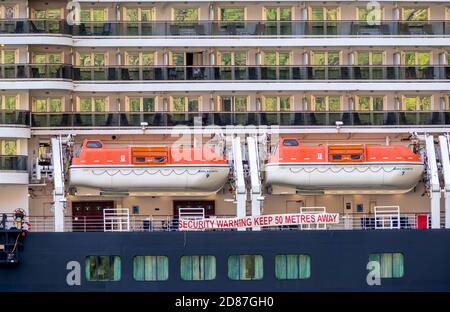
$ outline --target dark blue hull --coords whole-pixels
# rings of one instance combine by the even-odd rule
[[[3,264],[0,268],[0,291],[130,291],[134,292],[149,291],[173,291],[180,292],[191,291],[236,292],[257,291],[274,292],[335,291],[450,291],[450,230],[375,230],[373,231],[274,231],[252,232],[190,232],[116,233],[29,233],[24,242],[24,247],[19,256],[20,263],[13,265]],[[404,257],[404,275],[400,278],[389,278],[381,279],[381,285],[369,286],[367,282],[369,253],[400,252]],[[263,256],[264,275],[261,280],[243,281],[236,281],[228,279],[227,262],[228,255],[254,254]],[[169,276],[167,281],[135,281],[133,277],[133,259],[134,255],[164,255],[169,257]],[[209,281],[183,281],[180,276],[180,258],[184,255],[216,255],[216,279]],[[121,257],[121,281],[86,281],[85,257],[92,255],[115,255]],[[277,280],[275,276],[275,257],[279,254],[310,254],[311,271],[310,278],[298,280]],[[69,261],[77,261],[81,266],[81,285],[69,286],[65,280],[69,271],[66,267]]]

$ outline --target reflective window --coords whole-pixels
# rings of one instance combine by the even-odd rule
[[[263,257],[260,255],[233,255],[228,257],[228,277],[232,280],[259,280],[263,278]]]
[[[168,256],[135,256],[133,259],[133,276],[135,280],[140,281],[161,281],[168,280],[169,269],[168,260]]]
[[[245,9],[243,8],[221,8],[220,11],[220,20],[223,21],[241,21],[245,20]]]
[[[403,254],[399,253],[374,253],[369,255],[369,261],[377,261],[380,265],[381,274],[381,278],[400,278],[404,276],[404,258]]]
[[[87,256],[86,259],[86,279],[89,281],[119,281],[121,278],[121,260],[119,256]]]
[[[182,256],[180,262],[180,271],[182,279],[188,281],[197,280],[214,280],[216,276],[216,260],[215,256],[199,256]]]
[[[275,274],[277,279],[306,279],[310,278],[311,273],[310,262],[310,256],[301,254],[295,255],[290,255],[277,255],[275,258]]]
[[[198,21],[199,15],[199,9],[197,8],[174,8],[173,11],[174,19],[175,21],[190,22]]]

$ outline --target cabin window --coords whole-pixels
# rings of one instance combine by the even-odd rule
[[[219,96],[219,101],[221,105],[221,110],[224,112],[246,112],[248,109],[248,100],[247,96]]]
[[[193,22],[198,21],[199,13],[199,9],[197,8],[174,8],[173,11],[173,20],[177,21],[186,22]]]
[[[342,110],[341,97],[339,96],[314,96],[312,102],[313,106],[311,110],[319,112],[332,111],[340,111]]]
[[[375,6],[371,7],[358,7],[357,10],[357,17],[359,21],[366,21],[368,22],[373,20],[378,21],[382,20],[383,16],[383,8],[379,8]],[[371,18],[374,17],[373,19]]]
[[[131,51],[129,52],[125,52],[125,65],[140,66],[153,66],[155,62],[154,63],[155,57],[155,53],[153,52],[135,52]]]
[[[339,8],[335,7],[311,7],[309,17],[310,15],[310,20],[315,21],[335,21],[339,19]]]
[[[63,106],[64,98],[62,97],[51,97],[45,98],[33,98],[32,101],[32,108],[33,112],[48,112],[53,113],[62,112],[63,110]]]
[[[82,8],[80,11],[80,18],[81,22],[102,22],[107,20],[107,17],[108,13],[107,8]]]
[[[200,109],[200,97],[192,97],[174,96],[176,97],[171,97],[171,111],[176,112],[198,112]]]
[[[155,19],[154,18],[154,8],[150,7],[130,7],[126,8],[123,8],[124,12],[123,19],[124,19],[129,22],[150,22]]]
[[[214,280],[216,277],[216,260],[215,256],[181,256],[180,268],[181,278],[186,281],[199,280]]]
[[[87,148],[102,148],[102,143],[98,141],[88,141],[86,145]]]
[[[119,281],[121,278],[121,260],[119,256],[86,256],[86,279],[89,281]]]
[[[220,21],[244,21],[245,19],[245,8],[241,7],[242,8],[221,8],[219,11],[220,17]]]
[[[18,99],[19,95],[0,95],[0,110],[6,110],[11,111],[16,110],[17,106],[18,106],[19,100]]]
[[[264,60],[263,58],[264,65],[271,66],[286,66],[291,64],[291,61],[290,52],[285,52],[269,51],[265,51],[264,54]]]
[[[291,21],[292,19],[292,8],[288,7],[265,7],[265,17],[267,21]]]
[[[408,95],[403,97],[403,110],[410,111],[428,111],[432,110],[432,97],[430,96],[415,96],[417,95],[410,96]]]
[[[362,155],[351,155],[351,159],[354,160],[360,160],[361,156]]]
[[[363,95],[361,96],[357,96],[356,99],[356,109],[359,111],[382,111],[384,108],[384,97],[382,96],[367,96]]]
[[[131,112],[153,112],[155,111],[156,103],[156,98],[154,97],[126,97],[127,110]]]
[[[404,276],[404,257],[402,253],[374,253],[369,255],[369,261],[375,261],[379,263],[381,272],[381,278],[400,278]]]
[[[291,97],[289,96],[264,96],[263,99],[263,107],[262,107],[264,111],[274,112],[275,111],[290,111],[291,109]]]
[[[133,276],[136,281],[163,281],[168,280],[169,269],[168,260],[168,256],[135,256],[133,259]]]
[[[144,157],[136,157],[135,160],[135,162],[145,162],[146,160],[146,158]]]
[[[17,62],[18,60],[18,50],[1,50],[0,53],[0,64],[13,64]]]
[[[5,156],[13,156],[17,155],[18,149],[18,141],[16,140],[0,140],[0,155]]]
[[[402,20],[405,21],[428,21],[429,17],[429,9],[427,8],[407,7],[402,9]]]
[[[283,146],[298,146],[299,144],[297,140],[293,139],[285,139],[283,142]]]
[[[403,51],[402,54],[402,64],[405,65],[413,65],[411,66],[421,65],[423,66],[430,65],[432,60],[432,53],[428,51]]]
[[[290,255],[277,255],[275,258],[275,272],[276,278],[281,280],[288,279],[309,279],[311,274],[310,269],[310,255],[294,254],[295,255]]]
[[[333,155],[333,160],[341,160],[342,158],[342,156],[340,155]]]
[[[260,255],[232,255],[228,257],[228,275],[229,279],[234,280],[261,280],[263,277],[263,257]]]

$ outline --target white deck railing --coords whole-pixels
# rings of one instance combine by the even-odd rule
[[[143,232],[172,231],[178,231],[178,220],[170,216],[131,215],[119,214],[116,213],[112,216],[105,213],[105,219],[103,216],[97,217],[84,217],[64,216],[64,227],[66,232],[87,232],[120,231]],[[425,213],[405,213],[379,216],[374,214],[354,214],[341,214],[339,217],[339,223],[333,224],[327,224],[320,230],[373,230],[390,229],[394,230],[401,229],[418,229],[418,215],[428,215],[428,228],[430,227],[429,214]],[[31,232],[54,232],[54,216],[30,216],[25,218],[31,225]],[[291,225],[289,226],[263,227],[260,229],[264,231],[285,230],[307,230],[298,225]],[[6,223],[6,228],[14,227],[15,223],[10,214]],[[216,215],[215,218],[234,217],[227,215]],[[308,230],[314,230],[314,228],[308,228]],[[444,218],[442,216],[442,226]],[[390,225],[388,228],[386,224]]]

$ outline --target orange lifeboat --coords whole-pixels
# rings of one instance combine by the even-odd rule
[[[362,144],[336,145],[302,146],[297,139],[286,138],[280,140],[278,147],[270,157],[265,170],[265,180],[266,184],[295,188],[299,190],[321,191],[331,194],[351,194],[355,193],[376,194],[383,192],[394,193],[405,193],[415,187],[422,177],[424,165],[419,156],[403,145],[375,146]]]
[[[227,181],[230,169],[226,159],[208,148],[182,148],[175,150],[165,146],[151,147],[138,147],[130,146],[123,148],[108,148],[99,140],[84,140],[79,156],[73,158],[70,168],[70,185],[79,186],[109,191],[156,192],[181,192],[185,195],[189,193],[214,193],[221,189]]]

